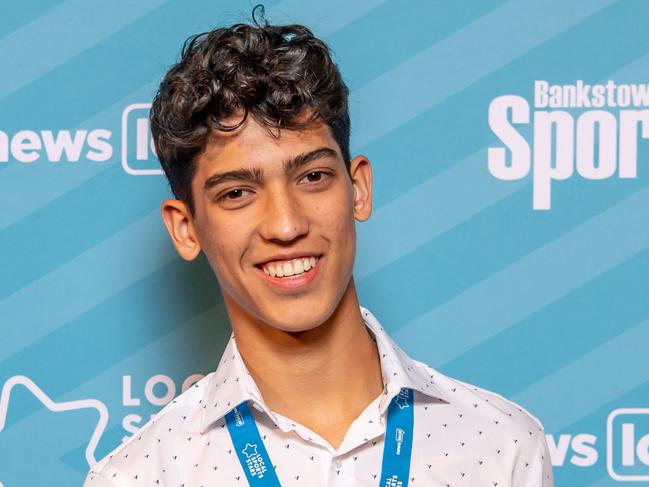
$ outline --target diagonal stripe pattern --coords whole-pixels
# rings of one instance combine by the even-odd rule
[[[355,276],[362,300],[389,326],[391,335],[411,354],[454,376],[503,393],[535,413],[553,435],[589,432],[597,436],[598,464],[583,469],[567,462],[556,470],[557,485],[618,485],[605,472],[605,419],[614,408],[645,405],[649,377],[645,361],[649,313],[646,306],[649,238],[645,217],[649,208],[648,141],[638,138],[638,178],[588,182],[579,176],[555,183],[552,212],[531,211],[531,180],[499,181],[486,168],[486,149],[500,143],[487,124],[488,103],[497,96],[515,93],[531,102],[533,81],[647,83],[647,11],[642,1],[571,1],[402,2],[383,0],[313,4],[286,0],[265,3],[270,20],[306,23],[329,42],[351,90],[352,146],[371,157],[375,173],[375,215],[360,227]],[[212,371],[229,333],[226,315],[212,271],[205,260],[187,265],[176,257],[160,222],[158,204],[169,193],[163,178],[127,176],[120,167],[120,115],[129,104],[149,101],[163,72],[175,59],[185,36],[220,25],[249,19],[250,6],[247,2],[154,0],[133,3],[64,0],[6,6],[0,29],[0,209],[0,385],[24,376],[46,392],[53,405],[93,397],[111,411],[96,457],[109,452],[127,433],[122,420],[131,413],[145,418],[157,409],[141,394],[148,378],[166,373],[179,385],[187,375]],[[16,389],[8,406],[0,448],[25,438],[42,438],[62,425],[74,432],[41,461],[49,474],[31,483],[79,484],[88,466],[84,458],[94,418],[80,414],[69,422]],[[112,131],[113,157],[99,164],[90,160],[22,163],[12,157],[11,138],[20,130],[91,130],[97,127]],[[21,485],[25,459],[14,450],[0,462],[0,483]],[[124,405],[122,377],[130,375],[142,406]],[[519,127],[526,140],[533,141],[534,127]],[[2,135],[7,134],[7,161],[3,160]]]

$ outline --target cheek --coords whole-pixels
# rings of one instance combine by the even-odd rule
[[[350,182],[346,181],[336,183],[334,188],[328,192],[317,198],[313,208],[320,218],[346,224],[348,220],[354,221],[353,212],[353,190]]]
[[[245,247],[242,243],[242,230],[241,225],[220,221],[209,221],[207,225],[202,226],[200,230],[201,245],[206,256],[211,266],[220,280],[230,273],[229,269],[234,266],[238,266],[241,259],[241,253]]]
[[[344,247],[353,247],[355,243],[355,221],[353,211],[353,202],[351,196],[348,191],[341,191],[334,194],[332,194],[330,198],[314,206],[314,210],[323,229],[329,234],[328,237],[335,246]]]

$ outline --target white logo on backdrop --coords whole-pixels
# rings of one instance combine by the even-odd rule
[[[0,130],[0,163],[17,162],[23,164],[29,164],[44,161],[55,163],[67,162],[74,163],[85,161],[100,163],[109,161],[115,152],[112,140],[113,132],[107,129],[75,130],[64,129],[60,130],[21,130],[13,134]],[[149,114],[151,103],[135,103],[127,106],[123,111],[121,117],[121,164],[124,171],[131,175],[164,175],[157,158],[150,129]]]
[[[643,419],[645,428],[649,425],[649,408],[620,408],[611,412],[607,419],[607,469],[609,474],[613,479],[621,481],[649,481],[649,433],[646,428],[644,436],[640,431],[639,424]],[[621,423],[618,428],[616,423]]]
[[[113,148],[110,142],[112,134],[108,129],[95,129],[93,130],[60,130],[56,131],[50,130],[20,130],[12,136],[0,130],[0,163],[7,163],[11,158],[19,163],[28,164],[44,159],[53,163],[58,163],[63,160],[71,162],[79,162],[82,158],[90,161],[100,163],[109,160],[113,154]]]
[[[0,397],[0,433],[4,429],[9,406],[10,396],[13,388],[18,385],[21,385],[28,389],[39,401],[52,412],[62,412],[90,408],[99,411],[99,420],[88,444],[86,448],[85,455],[87,461],[90,466],[96,464],[95,452],[100,439],[105,429],[108,422],[109,414],[107,408],[101,401],[94,399],[89,399],[61,402],[55,402],[38,387],[32,380],[25,376],[18,375],[9,378],[4,384]]]
[[[502,180],[519,180],[532,173],[533,195],[533,210],[551,210],[553,181],[570,179],[575,171],[584,179],[593,180],[609,179],[616,175],[620,179],[637,178],[638,138],[649,139],[649,109],[635,109],[649,106],[649,84],[617,84],[612,81],[602,84],[589,85],[580,80],[571,85],[552,85],[543,79],[534,82],[534,113],[530,112],[530,104],[525,98],[515,95],[499,96],[490,103],[488,115],[489,126],[504,146],[488,148],[488,169],[493,176]]]
[[[163,174],[156,157],[153,141],[150,130],[149,111],[151,107],[151,103],[136,103],[128,106],[122,113],[122,146],[121,161],[123,169],[129,174],[138,176],[143,175],[159,175]],[[143,165],[152,165],[156,167],[136,167]],[[134,148],[135,149],[129,157],[129,152]],[[129,133],[133,136],[129,138]],[[131,143],[134,147],[130,147]]]

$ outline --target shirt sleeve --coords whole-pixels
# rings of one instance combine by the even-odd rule
[[[551,459],[544,434],[542,430],[538,435],[535,436],[534,447],[519,456],[517,465],[515,466],[512,479],[512,485],[518,487],[554,487]]]

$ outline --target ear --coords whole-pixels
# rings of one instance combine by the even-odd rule
[[[181,258],[189,261],[195,259],[201,251],[201,247],[197,238],[192,216],[187,205],[182,201],[175,199],[165,199],[161,206],[161,213],[163,221],[170,236],[173,244]]]
[[[351,160],[349,170],[354,193],[354,217],[359,221],[366,221],[370,216],[372,208],[372,174],[370,162],[364,155],[358,155]]]

